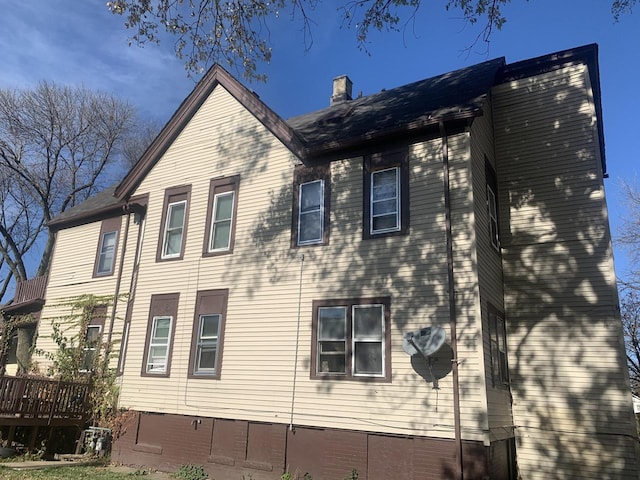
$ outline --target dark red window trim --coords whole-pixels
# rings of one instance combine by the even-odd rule
[[[205,221],[205,231],[203,247],[203,256],[207,257],[212,256],[226,255],[233,253],[235,238],[235,232],[237,221],[237,211],[239,192],[240,174],[234,176],[218,178],[210,180],[207,214]],[[209,246],[211,238],[211,228],[213,217],[214,198],[218,194],[225,193],[234,191],[234,199],[229,246],[228,250],[217,251],[213,252],[209,251]]]
[[[297,248],[312,247],[322,245],[328,245],[330,236],[330,215],[331,193],[331,165],[328,163],[322,165],[310,166],[300,165],[295,167],[294,173],[293,186],[292,220],[291,235],[291,248]],[[321,242],[302,245],[298,245],[299,201],[299,197],[300,185],[317,180],[324,180],[324,199],[323,236]]]
[[[109,218],[102,221],[100,234],[97,246],[93,272],[93,278],[112,276],[115,272],[115,267],[117,258],[121,227],[122,221],[122,217],[118,216],[119,217]],[[98,273],[98,269],[101,250],[105,234],[112,232],[116,232],[116,239],[114,247],[113,261],[110,272]]]
[[[188,226],[190,203],[191,185],[172,187],[165,190],[164,200],[158,241],[156,260],[158,262],[170,261],[183,259],[184,255]],[[186,201],[184,224],[182,235],[180,253],[178,256],[167,258],[162,258],[162,252],[169,204],[181,201]]]
[[[312,304],[312,336],[310,370],[310,379],[329,381],[335,380],[340,381],[352,381],[373,382],[390,383],[392,378],[391,371],[392,366],[391,355],[391,327],[390,314],[391,302],[390,297],[371,297],[367,298],[332,299],[320,300],[314,300]],[[351,350],[352,328],[351,321],[351,307],[355,305],[372,305],[375,304],[380,304],[384,306],[385,335],[383,349],[384,347],[384,376],[354,376],[351,371],[351,360],[353,353]],[[320,307],[335,307],[337,306],[343,306],[347,308],[347,366],[345,375],[335,374],[317,374],[317,350],[318,312]]]
[[[141,372],[141,376],[148,377],[170,377],[170,372],[173,347],[177,322],[177,315],[179,299],[179,293],[173,293],[171,294],[162,294],[152,295],[150,305],[144,351]],[[149,346],[152,333],[153,319],[158,316],[171,316],[172,320],[167,359],[166,371],[161,373],[150,373],[146,370],[149,351]]]
[[[363,239],[370,239],[390,236],[405,235],[409,234],[409,221],[410,217],[409,206],[409,164],[408,153],[404,148],[403,150],[384,152],[364,156],[363,173]],[[400,229],[396,231],[377,233],[371,233],[370,229],[371,199],[371,174],[376,171],[390,168],[392,167],[399,167],[400,171]]]

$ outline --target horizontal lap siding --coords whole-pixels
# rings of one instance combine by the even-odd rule
[[[461,426],[463,438],[473,434],[478,438],[482,438],[487,429],[487,409],[481,352],[482,348],[480,301],[478,286],[478,270],[475,232],[472,227],[475,221],[474,198],[469,188],[473,180],[469,133],[448,137],[450,182],[451,216],[453,243],[454,274],[456,298],[456,327],[460,396]]]
[[[487,184],[485,158],[496,170],[493,133],[492,106],[489,101],[485,106],[484,115],[475,119],[471,131],[471,147],[475,229],[477,241],[478,263],[478,280],[480,296],[482,322],[478,329],[482,334],[482,347],[479,351],[481,362],[480,370],[485,384],[487,403],[487,415],[490,440],[513,436],[510,393],[508,389],[493,386],[491,367],[491,354],[489,334],[489,304],[500,311],[504,311],[504,301],[502,259],[491,242],[487,198]],[[496,174],[498,178],[504,173],[500,170]]]
[[[453,437],[452,394],[450,359],[444,349],[434,368],[443,374],[437,391],[425,378],[427,368],[409,357],[402,349],[402,334],[430,325],[449,326],[441,151],[440,140],[415,145],[410,149],[411,214],[410,235],[362,241],[362,158],[332,162],[332,184],[330,242],[328,246],[290,249],[293,168],[295,159],[250,114],[242,109],[223,89],[218,87],[139,187],[137,194],[149,193],[147,222],[121,397],[122,406],[151,411],[285,423],[382,432]],[[391,298],[392,383],[310,379],[312,300],[386,296]],[[187,379],[196,291],[228,287],[229,294],[220,380]],[[232,255],[201,258],[209,178],[240,174],[235,247]],[[140,377],[151,294],[180,292],[170,378]],[[191,184],[191,202],[184,260],[155,263],[164,188]],[[462,368],[463,432],[466,438],[481,437],[478,420],[483,410],[476,355],[475,312],[464,305],[461,317],[466,362]],[[473,284],[473,267],[463,254],[457,260],[465,271],[459,278],[461,289]],[[461,199],[460,217],[469,211],[468,197]],[[470,239],[459,232],[459,245],[467,247]],[[297,338],[299,338],[297,371],[293,372]],[[294,417],[291,413],[295,375]],[[468,169],[468,158],[462,158],[463,167]]]
[[[631,437],[635,435],[617,305],[610,240],[602,180],[593,106],[589,100],[585,66],[576,66],[500,86],[494,90],[496,146],[502,224],[509,227],[503,231],[507,321],[514,418],[518,438],[517,453],[520,472],[527,478],[619,478],[635,478],[634,447]]]
[[[56,235],[56,243],[50,271],[46,294],[46,303],[43,309],[38,330],[37,344],[33,359],[39,369],[44,372],[50,363],[49,359],[36,353],[40,350],[53,353],[58,347],[52,339],[52,322],[65,323],[65,317],[71,314],[71,304],[81,295],[91,294],[105,297],[111,304],[116,291],[117,276],[124,244],[126,217],[122,217],[122,223],[118,239],[117,254],[114,260],[114,275],[93,278],[94,266],[98,247],[100,240],[101,222],[90,223],[58,231]],[[123,295],[119,301],[118,311],[115,317],[112,339],[114,343],[114,350],[118,350],[122,333],[126,299]],[[123,270],[123,279],[120,294],[125,295],[128,290],[132,261],[126,261]],[[135,250],[136,233],[129,233],[126,257],[130,260]],[[112,311],[109,307],[103,333],[108,329]],[[78,334],[77,329],[72,328],[65,334],[69,338]],[[131,223],[130,230],[135,231],[136,227]]]

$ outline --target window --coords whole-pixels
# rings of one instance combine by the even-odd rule
[[[489,328],[490,340],[491,360],[492,376],[494,386],[501,386],[508,385],[509,381],[508,365],[507,360],[506,335],[506,328],[504,316],[489,304]]]
[[[166,373],[169,353],[170,337],[173,317],[169,316],[155,316],[152,321],[152,331],[149,346],[146,369],[147,373]]]
[[[100,352],[100,343],[106,317],[107,310],[106,306],[96,306],[93,310],[90,321],[89,322],[84,333],[83,345],[82,362],[80,370],[84,372],[93,371],[97,357]]]
[[[179,296],[178,294],[152,295],[147,332],[142,369],[142,376],[169,376],[173,343]]]
[[[208,208],[206,227],[207,236],[202,254],[206,256],[231,253],[233,250],[234,240],[235,220],[237,208],[237,195],[240,176],[234,176],[210,180],[210,184]]]
[[[324,180],[316,180],[314,181],[301,184],[299,188],[299,208],[298,231],[298,245],[321,243],[323,238],[323,227],[324,207],[323,203],[324,193]]]
[[[409,225],[409,192],[408,161],[406,152],[400,151],[373,155],[364,157],[364,209],[363,239],[387,235],[407,234]]]
[[[121,217],[106,219],[102,222],[95,263],[93,276],[96,277],[112,275],[114,273],[114,269],[117,247],[117,243],[121,222]]]
[[[197,296],[192,339],[189,372],[189,378],[220,378],[220,372],[224,331],[224,324],[228,295],[228,289],[200,291]]]
[[[88,325],[86,331],[84,340],[83,357],[81,371],[92,371],[96,357],[97,351],[99,354],[99,344],[102,331],[102,327],[99,325]]]
[[[486,186],[488,215],[489,221],[489,232],[491,244],[498,252],[500,249],[500,241],[498,217],[497,192],[497,181],[495,172],[485,155]]]
[[[312,167],[298,166],[294,172],[294,182],[292,234],[292,247],[315,245],[327,245],[329,240],[330,177],[330,164]]]
[[[312,345],[311,378],[352,379],[383,381],[391,381],[390,336],[390,302],[389,298],[313,301],[313,341]]]
[[[184,253],[184,248],[187,230],[188,207],[191,187],[189,186],[171,188],[165,191],[165,196],[161,229],[158,260],[181,259]]]
[[[372,172],[371,175],[371,188],[370,233],[374,234],[397,231],[400,229],[400,211],[399,192],[400,188],[399,181],[399,167],[391,167],[393,168]]]

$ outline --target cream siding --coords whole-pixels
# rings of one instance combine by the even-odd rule
[[[483,356],[480,369],[486,389],[488,424],[490,440],[497,440],[513,437],[513,422],[511,412],[511,399],[509,389],[493,385],[491,366],[491,354],[489,334],[489,304],[504,313],[503,275],[501,255],[491,243],[487,199],[487,180],[485,170],[485,157],[495,170],[496,164],[494,149],[493,119],[492,104],[487,100],[483,115],[475,119],[471,128],[472,188],[474,201],[475,233],[477,237],[478,267],[478,281],[482,310],[481,314],[482,322],[478,330],[482,333],[483,343],[479,353]],[[503,173],[497,172],[497,178]],[[500,225],[502,231],[504,226]]]
[[[607,222],[593,107],[590,103],[586,67],[577,65],[527,79],[504,84],[494,89],[496,152],[502,224],[510,227],[503,230],[503,261],[505,272],[505,302],[508,321],[509,357],[512,384],[514,420],[517,426],[518,467],[524,478],[575,478],[579,471],[580,478],[635,478],[634,428],[626,368],[622,354],[621,331],[613,273],[611,245]]]
[[[33,357],[34,366],[44,373],[51,362],[46,357],[38,354],[39,351],[53,352],[58,348],[51,336],[52,332],[52,322],[61,323],[68,332],[67,337],[77,336],[79,332],[69,322],[68,316],[74,314],[70,305],[81,295],[91,294],[106,298],[112,306],[116,290],[123,247],[125,243],[126,217],[122,217],[114,265],[114,275],[93,277],[94,267],[100,239],[101,225],[100,221],[60,230],[56,234],[56,245],[52,260],[46,294],[46,302],[40,319],[36,344],[36,352]],[[126,301],[126,296],[130,281],[132,262],[131,257],[135,251],[136,236],[132,233],[136,228],[131,220],[126,250],[129,261],[124,264],[119,299],[112,332],[113,351],[117,352],[120,346]],[[107,310],[103,335],[109,327],[113,310],[110,306]],[[106,335],[101,338],[106,342]]]
[[[402,334],[430,325],[442,325],[448,331],[449,314],[444,219],[441,139],[415,144],[410,149],[411,235],[362,240],[362,157],[332,162],[331,234],[328,246],[290,249],[293,168],[297,159],[223,89],[218,86],[134,193],[149,195],[146,230],[122,388],[121,405],[139,410],[244,419],[385,432],[453,437],[452,389],[449,358],[445,349],[434,365],[435,375],[440,372],[439,389],[420,375],[428,377],[427,366],[416,361],[417,374],[402,347]],[[392,383],[310,379],[312,300],[385,296],[391,298]],[[187,379],[196,292],[200,290],[229,287],[229,294],[220,380]],[[481,340],[478,333],[477,294],[461,296],[459,311],[461,370],[461,411],[464,438],[482,439],[485,410],[477,349]],[[240,174],[235,248],[232,255],[202,258],[202,248],[209,179]],[[140,376],[150,301],[152,294],[180,292],[170,378]],[[185,255],[182,261],[155,262],[164,189],[181,185],[192,185]],[[472,212],[471,197],[464,192],[469,169],[468,135],[450,139],[454,213],[463,226]],[[473,260],[463,253],[456,256],[457,281],[461,291],[475,285]],[[455,248],[468,249],[473,246],[473,236],[461,228],[455,232]],[[293,371],[297,346],[298,362]]]

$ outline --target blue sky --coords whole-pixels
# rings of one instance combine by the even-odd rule
[[[425,0],[414,20],[400,33],[371,34],[368,54],[357,49],[354,31],[342,28],[335,2],[328,2],[310,15],[315,22],[312,47],[305,51],[299,24],[290,22],[286,14],[272,27],[273,59],[263,70],[269,77],[269,82],[248,84],[276,113],[286,118],[328,106],[333,77],[347,73],[354,83],[354,93],[370,94],[490,59],[504,56],[509,63],[590,43],[598,43],[607,160],[609,177],[605,182],[614,239],[625,214],[622,182],[634,183],[640,169],[637,158],[635,115],[640,109],[637,80],[640,75],[640,10],[614,24],[608,0],[531,0],[515,0],[503,10],[508,19],[502,30],[494,33],[490,45],[479,44],[466,51],[479,33],[479,28],[464,24],[458,12],[445,12],[444,1]],[[171,43],[143,47],[128,46],[129,33],[124,27],[124,19],[108,12],[105,0],[0,0],[4,8],[0,20],[0,88],[28,88],[43,80],[72,85],[80,85],[114,94],[136,106],[142,115],[165,122],[194,87],[194,81],[188,78],[181,61],[174,57]],[[614,246],[617,275],[625,278],[628,262],[626,252]]]

